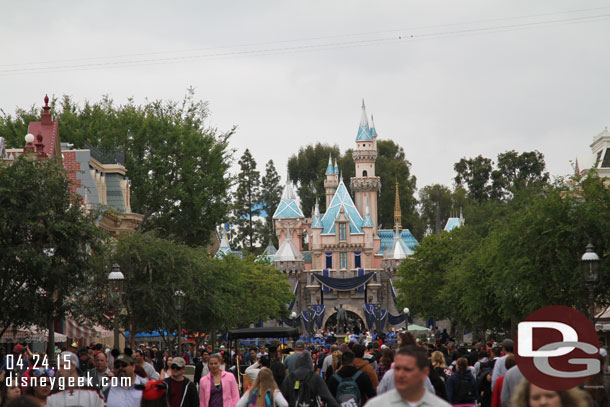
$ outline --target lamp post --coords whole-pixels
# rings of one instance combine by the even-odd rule
[[[408,319],[409,317],[410,311],[408,307],[406,307],[403,309],[403,313],[405,317],[405,330],[408,331],[408,327],[409,323]]]
[[[296,320],[297,316],[296,312],[292,311],[289,317],[291,321],[291,324],[293,328],[296,328]]]
[[[581,269],[584,275],[585,284],[588,290],[589,294],[590,317],[593,322],[595,318],[594,295],[594,289],[597,284],[599,284],[599,277],[600,257],[593,251],[594,247],[591,242],[586,246],[586,251],[581,258]]]
[[[108,280],[111,294],[111,299],[113,300],[114,310],[114,349],[120,349],[119,342],[119,317],[124,287],[124,280],[125,278],[118,264],[114,263],[111,271],[108,276]]]
[[[181,338],[181,321],[182,323],[181,313],[184,308],[185,294],[182,290],[176,290],[174,294],[174,302],[175,308],[177,312],[178,318],[178,339],[177,337],[178,355],[176,356],[182,357]]]

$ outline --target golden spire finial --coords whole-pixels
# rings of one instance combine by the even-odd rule
[[[401,229],[401,212],[399,196],[399,193],[398,182],[396,178],[395,183],[395,198],[394,219],[394,224],[395,228]]]

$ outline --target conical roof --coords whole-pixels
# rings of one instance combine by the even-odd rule
[[[314,215],[312,221],[311,227],[314,228],[323,228],[323,226],[321,220],[322,218],[320,214],[319,207],[319,203],[317,197],[314,211]]]
[[[276,210],[273,216],[273,219],[281,219],[300,218],[304,218],[303,213],[296,200],[296,196],[293,190],[292,185],[289,179],[287,179],[287,182],[284,188],[281,201]]]
[[[291,237],[286,237],[282,242],[274,257],[274,262],[289,261],[303,261],[303,257],[302,253],[298,250],[292,241]]]
[[[222,226],[222,235],[219,248],[217,252],[216,251],[216,256],[220,256],[225,255],[233,253],[232,252],[228,239],[227,233],[226,226],[224,223]]]
[[[370,214],[370,209],[369,204],[368,197],[369,196],[365,195],[365,216],[363,222],[363,227],[374,227],[374,223]]]
[[[399,260],[403,259],[413,254],[413,252],[405,243],[401,238],[397,228],[395,228],[393,243],[385,250],[384,255],[384,259]]]
[[[331,156],[329,153],[329,160],[328,165],[326,170],[325,175],[331,175],[335,173],[335,169],[333,165]]]
[[[372,136],[370,132],[368,120],[365,105],[363,99],[361,108],[362,110],[361,119],[356,140],[357,141],[371,141],[373,140]]]

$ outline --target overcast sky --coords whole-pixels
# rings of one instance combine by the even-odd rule
[[[374,114],[379,137],[392,139],[404,148],[419,187],[433,183],[453,184],[453,164],[463,157],[482,155],[495,159],[499,152],[539,150],[545,155],[548,169],[554,176],[570,173],[570,159],[589,152],[591,140],[610,123],[610,1],[551,0],[341,1],[334,0],[222,1],[87,1],[27,1],[3,2],[0,20],[0,108],[8,112],[42,102],[45,93],[57,96],[68,94],[78,101],[97,100],[106,93],[121,104],[130,96],[140,103],[146,98],[180,100],[189,86],[195,87],[197,97],[210,102],[211,115],[209,124],[223,130],[239,126],[231,142],[239,157],[245,148],[250,148],[262,173],[268,159],[273,159],[284,180],[287,158],[305,144],[320,142],[339,145],[342,151],[353,146],[360,118],[360,101],[364,97],[369,115]]]

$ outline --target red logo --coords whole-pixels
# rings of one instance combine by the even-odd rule
[[[598,340],[594,326],[582,313],[570,307],[564,306],[547,306],[533,312],[522,322],[518,324],[518,328],[514,342],[515,357],[521,373],[532,383],[543,388],[556,391],[565,390],[579,385],[589,376],[596,374],[600,371]]]

